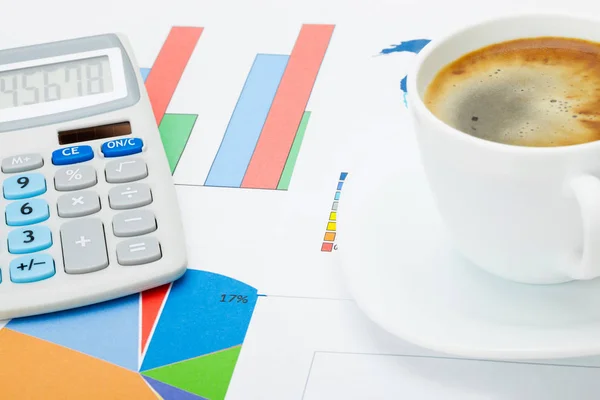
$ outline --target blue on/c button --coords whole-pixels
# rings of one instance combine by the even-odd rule
[[[102,152],[105,157],[119,157],[139,153],[141,152],[143,147],[143,143],[142,139],[138,138],[128,138],[124,139],[117,139],[106,142],[102,144],[101,149]]]
[[[54,165],[66,165],[71,164],[78,163],[90,160],[94,157],[94,153],[92,147],[87,145],[81,146],[75,146],[62,148],[57,150],[53,151],[52,156],[52,161]]]

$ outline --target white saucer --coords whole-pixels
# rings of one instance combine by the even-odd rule
[[[465,357],[501,359],[534,359],[572,357],[600,354],[600,280],[543,286],[518,284],[491,275],[466,261],[452,249],[431,198],[419,161],[415,140],[405,137],[406,133],[382,145],[369,156],[360,171],[350,171],[342,190],[338,213],[338,256],[349,287],[359,307],[376,323],[394,335],[423,347],[442,352]]]

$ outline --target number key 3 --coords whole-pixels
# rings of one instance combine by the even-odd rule
[[[25,174],[17,175],[5,180],[3,184],[3,189],[5,199],[13,200],[22,199],[37,196],[46,192],[46,182],[44,176],[39,173],[32,173],[30,174]]]
[[[11,231],[8,236],[8,249],[11,254],[23,254],[40,251],[49,248],[52,244],[52,237],[50,229],[45,226],[35,226],[31,227],[27,227]]]
[[[47,202],[43,199],[39,199],[24,200],[11,203],[6,207],[6,223],[10,226],[20,226],[34,224],[47,220],[49,217],[49,207]]]

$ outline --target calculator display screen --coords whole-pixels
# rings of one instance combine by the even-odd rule
[[[9,70],[0,72],[0,109],[14,108],[41,103],[56,102],[63,100],[111,92],[115,90],[108,55],[73,60],[64,62],[36,66],[13,70]]]

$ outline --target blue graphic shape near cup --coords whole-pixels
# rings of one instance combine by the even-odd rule
[[[404,52],[408,52],[412,53],[417,54],[430,42],[430,39],[416,39],[412,40],[406,41],[388,48],[384,49],[380,52],[381,55],[385,55],[393,53]],[[407,76],[404,76],[400,83],[400,88],[403,94],[403,100],[406,108],[407,106]]]

